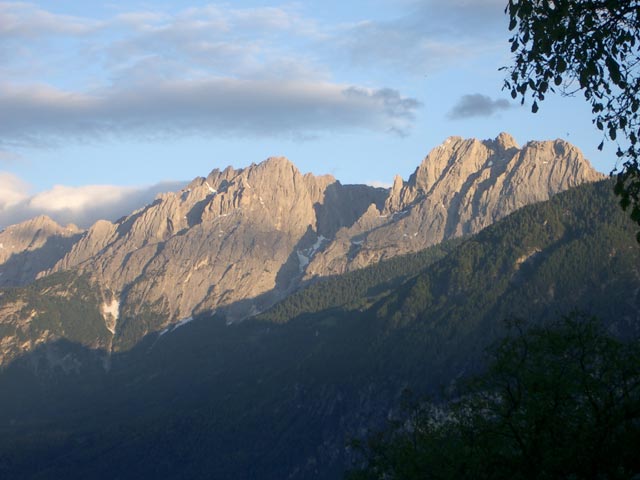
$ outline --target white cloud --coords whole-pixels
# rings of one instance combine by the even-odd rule
[[[246,78],[252,75],[288,78],[301,72],[330,76],[331,64],[347,55],[353,64],[400,68],[415,72],[422,72],[440,68],[452,62],[459,62],[485,51],[498,41],[505,46],[507,33],[504,0],[416,0],[399,2],[396,16],[383,21],[366,20],[342,25],[320,22],[304,14],[304,4],[289,3],[278,6],[241,8],[228,4],[211,4],[170,12],[159,5],[153,9],[125,11],[101,21],[87,18],[55,14],[28,3],[0,2],[0,36],[21,50],[13,53],[13,60],[42,51],[42,43],[29,44],[30,40],[55,36],[67,36],[66,50],[76,48],[76,58],[72,59],[77,75],[96,75],[121,81],[129,79],[129,71],[141,73],[140,66],[154,60],[154,68],[148,71],[148,78],[161,74],[163,78],[193,78],[198,75]],[[290,71],[281,71],[282,59],[289,59],[283,64],[295,67]],[[12,49],[4,49],[4,55],[12,59]]]
[[[282,136],[292,138],[314,138],[324,133],[360,130],[406,134],[412,125],[419,102],[389,88],[367,88],[331,81],[331,75],[307,47],[327,33],[312,20],[302,15],[296,6],[247,8],[235,8],[225,4],[188,8],[173,14],[159,10],[124,12],[99,22],[90,19],[53,14],[31,4],[0,2],[0,35],[11,44],[20,46],[20,53],[1,48],[0,57],[7,60],[0,68],[0,148],[50,146],[69,141],[92,141],[114,136],[145,139],[189,135],[211,137],[242,136]],[[58,86],[52,81],[35,80],[39,78],[74,78],[68,85]],[[47,42],[45,55],[39,55],[46,37],[61,37],[63,41]],[[35,69],[28,76],[26,68]]]
[[[28,193],[30,188],[29,185],[18,177],[8,172],[0,172],[0,212],[12,207],[28,198]]]
[[[79,91],[87,90],[86,86],[119,87],[170,79],[181,80],[209,78],[275,78],[293,80],[303,75],[307,78],[328,78],[326,69],[316,64],[306,49],[298,50],[292,46],[317,35],[315,23],[299,13],[295,6],[244,8],[213,4],[169,13],[160,6],[155,10],[127,11],[102,20],[54,14],[30,3],[0,2],[0,80],[17,79],[19,84],[34,83],[34,79],[72,78]]]
[[[152,202],[159,193],[178,190],[184,186],[187,182],[165,182],[143,187],[128,187],[108,185],[92,185],[75,187],[56,185],[52,189],[34,194],[30,193],[30,186],[14,175],[0,171],[0,228],[27,220],[38,215],[47,215],[62,224],[73,223],[82,227],[87,227],[99,219],[114,220]]]
[[[27,38],[34,38],[55,35],[83,35],[91,32],[98,28],[100,23],[89,19],[65,15],[54,14],[38,7],[34,4],[22,2],[0,2],[0,38],[14,38],[18,37]]]
[[[124,23],[128,29],[115,40],[103,46],[107,68],[115,81],[131,81],[131,71],[136,73],[134,80],[142,73],[147,72],[143,79],[156,78],[169,78],[180,79],[216,77],[297,79],[303,76],[307,79],[327,74],[325,68],[315,65],[308,47],[301,51],[292,48],[292,44],[299,44],[318,37],[318,28],[312,20],[304,17],[291,7],[265,7],[240,9],[222,5],[208,5],[204,7],[186,9],[173,15],[150,12],[121,14],[115,23]],[[140,68],[141,64],[146,65],[145,71]]]
[[[388,189],[392,187],[392,183],[384,181],[374,180],[370,180],[363,182],[367,185],[377,188],[381,188]]]
[[[99,202],[102,204],[111,205],[122,201],[122,199],[134,193],[137,189],[129,187],[118,187],[107,185],[94,185],[78,187],[72,187],[61,185],[55,185],[51,190],[45,191],[37,194],[30,198],[27,203],[30,208],[40,211],[57,212],[69,211],[72,212],[82,212],[88,208],[92,208],[91,204]]]

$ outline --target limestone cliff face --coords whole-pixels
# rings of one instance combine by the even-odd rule
[[[11,226],[0,232],[0,287],[24,285],[34,280],[41,272],[50,268],[66,254],[82,232],[75,225],[61,226],[47,216],[39,216],[25,222]]]
[[[148,314],[162,319],[161,323],[140,329],[140,334],[203,312],[235,304],[229,318],[240,318],[264,308],[296,286],[311,258],[337,230],[354,223],[373,202],[383,206],[386,191],[363,186],[343,186],[331,176],[302,175],[286,158],[271,158],[260,164],[237,170],[229,167],[222,171],[216,169],[205,178],[197,178],[183,191],[161,195],[152,204],[115,223],[103,221],[96,223],[48,273],[73,269],[88,275],[118,302],[118,312],[109,318],[116,338],[120,327],[131,329],[138,318]]]
[[[530,142],[520,149],[511,136],[503,133],[495,139],[483,141],[451,137],[432,151],[406,182],[398,176],[388,190],[359,185],[342,185],[330,176],[304,175],[286,158],[271,158],[243,169],[214,170],[206,177],[197,178],[181,191],[159,195],[153,203],[115,222],[99,221],[83,233],[72,226],[63,228],[42,217],[0,232],[0,272],[17,285],[58,272],[68,272],[66,278],[80,279],[77,288],[92,305],[84,314],[104,323],[94,327],[101,349],[126,348],[146,334],[162,330],[204,312],[223,309],[231,322],[259,312],[301,285],[305,279],[350,271],[399,254],[414,252],[446,239],[476,232],[526,204],[548,199],[551,195],[581,183],[601,179],[577,149],[564,141]],[[28,327],[34,315],[29,306],[3,300],[0,291],[0,316],[9,311]],[[70,299],[75,294],[67,288],[61,288]]]
[[[383,208],[378,211],[371,209],[352,227],[338,232],[335,241],[316,257],[307,270],[307,276],[337,274],[362,267],[385,258],[416,251],[450,238],[475,233],[508,214],[525,205],[544,200],[559,192],[582,183],[599,180],[604,177],[593,169],[577,148],[562,140],[530,142],[520,149],[510,135],[502,133],[494,140],[483,141],[451,137],[431,152],[406,182],[396,177]]]

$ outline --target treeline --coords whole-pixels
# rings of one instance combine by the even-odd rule
[[[13,393],[0,398],[0,478],[139,478],[143,476],[174,478],[339,478],[353,451],[344,449],[348,439],[363,436],[367,428],[378,431],[390,412],[398,413],[399,394],[405,386],[436,399],[447,398],[468,375],[483,374],[483,351],[506,332],[504,318],[521,316],[535,325],[576,308],[601,316],[608,334],[623,336],[639,323],[640,248],[635,242],[633,224],[620,213],[607,182],[584,186],[554,197],[551,201],[523,208],[477,235],[410,256],[395,259],[348,275],[316,282],[261,317],[228,327],[221,316],[198,319],[163,336],[147,338],[126,352],[114,352],[109,373],[84,371],[39,396],[24,388],[26,371],[0,372],[0,390]],[[488,446],[509,452],[509,445],[484,442]],[[442,448],[459,437],[443,437]],[[391,438],[402,433],[391,429]]]
[[[318,280],[287,298],[257,318],[281,324],[304,314],[314,314],[336,309],[347,311],[367,310],[374,306],[377,318],[389,318],[392,323],[398,325],[413,323],[417,320],[429,324],[432,319],[439,319],[454,326],[492,314],[503,317],[527,314],[533,306],[538,313],[547,305],[569,309],[586,292],[602,290],[602,282],[629,282],[638,277],[639,250],[634,238],[633,225],[620,210],[613,194],[610,180],[578,187],[553,197],[550,201],[527,206],[472,237],[447,241],[418,253],[398,257],[343,275]],[[598,306],[596,296],[589,302],[597,308],[599,314],[607,316],[613,311],[606,308],[608,301]]]
[[[638,288],[640,284],[640,249],[635,239],[634,225],[618,207],[609,182],[582,186],[554,197],[551,201],[525,207],[473,237],[466,240],[448,255],[402,285],[374,307],[369,317],[379,319],[404,347],[396,356],[399,367],[419,370],[414,361],[422,351],[432,369],[443,369],[453,372],[457,369],[480,368],[466,363],[464,357],[477,358],[488,344],[505,333],[504,319],[523,318],[534,322],[567,314],[577,307],[612,323],[619,335],[637,335],[640,330],[638,323]]]
[[[444,257],[452,251],[461,243],[461,239],[454,239],[434,246],[417,253],[398,256],[361,269],[340,275],[314,280],[305,288],[293,294],[266,312],[256,318],[276,323],[284,323],[303,314],[311,314],[338,308],[348,310],[359,310],[369,307],[374,300],[390,292],[409,278],[424,270],[436,261]]]

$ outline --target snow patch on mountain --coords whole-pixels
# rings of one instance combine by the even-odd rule
[[[115,336],[115,332],[117,323],[119,316],[120,302],[114,297],[109,303],[103,302],[101,306],[101,313],[105,322],[106,328]]]
[[[328,239],[322,235],[319,235],[316,241],[312,246],[305,249],[299,250],[296,251],[299,263],[299,270],[301,274],[310,262],[310,261],[319,250],[322,246],[324,242],[328,241]]]

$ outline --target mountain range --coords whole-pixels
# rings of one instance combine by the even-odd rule
[[[107,352],[69,338],[41,343],[4,367],[0,375],[0,406],[0,477],[8,479],[100,478],[337,479],[355,459],[348,443],[377,429],[387,418],[396,418],[406,389],[436,399],[483,366],[483,350],[505,332],[505,319],[518,318],[534,323],[580,310],[600,317],[615,336],[630,338],[640,335],[640,250],[635,240],[635,227],[617,205],[609,180],[574,187],[545,201],[523,207],[472,236],[449,240],[416,253],[397,256],[345,274],[325,277],[308,283],[260,315],[229,325],[223,311],[149,334],[130,349],[110,353],[108,369],[103,361]],[[21,292],[76,334],[103,319],[91,308],[92,289],[72,272],[60,272],[4,296]],[[76,292],[74,297],[59,296],[61,285]]]
[[[148,334],[171,330],[199,316],[223,313],[228,324],[259,314],[304,286],[321,278],[353,271],[402,255],[417,252],[446,240],[472,235],[525,205],[549,199],[552,195],[580,184],[602,179],[577,148],[562,140],[529,142],[521,148],[504,132],[494,139],[482,141],[452,136],[428,155],[406,182],[397,176],[389,190],[362,185],[343,185],[331,176],[304,175],[286,158],[272,158],[242,169],[213,170],[207,177],[198,177],[181,191],[159,195],[154,202],[114,222],[103,220],[83,231],[72,225],[62,226],[43,216],[0,231],[0,286],[5,288],[0,297],[0,364],[4,364],[41,345],[65,338],[110,354],[130,349]]]
[[[507,321],[516,319],[529,326],[578,311],[601,318],[609,333],[624,339],[640,337],[640,254],[633,224],[619,207],[611,181],[593,170],[577,149],[564,141],[530,142],[520,148],[507,133],[484,141],[452,137],[431,152],[406,181],[397,176],[390,189],[341,184],[332,177],[303,174],[288,160],[276,157],[243,169],[216,170],[116,221],[100,221],[86,230],[39,217],[0,232],[0,461],[1,479],[137,479],[141,478],[334,480],[357,461],[349,442],[364,439],[390,419],[396,419],[409,391],[439,401],[484,365],[484,350],[505,334]]]

